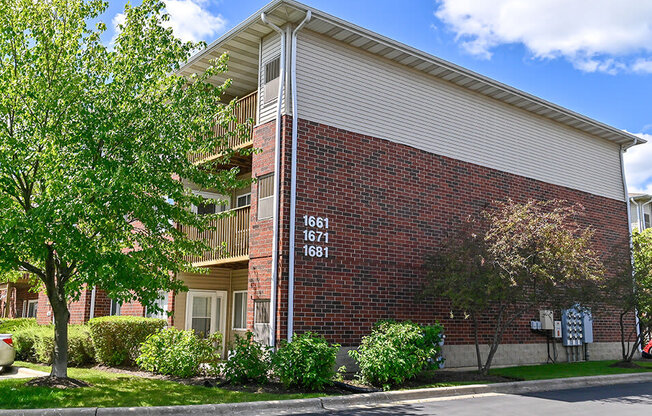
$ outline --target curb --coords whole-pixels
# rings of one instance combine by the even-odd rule
[[[149,407],[81,408],[12,410],[0,410],[0,416],[83,416],[174,415],[212,416],[231,415],[254,415],[275,412],[281,412],[285,414],[302,413],[321,413],[331,410],[339,410],[354,407],[371,407],[379,405],[466,395],[475,395],[491,393],[510,394],[520,394],[631,383],[652,382],[652,373],[633,373],[624,374],[527,381],[434,388],[358,394],[307,399],[200,405]]]

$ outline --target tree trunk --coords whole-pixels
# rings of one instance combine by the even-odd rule
[[[628,345],[629,347],[629,342],[627,342],[627,346],[626,348],[625,332],[623,318],[624,314],[620,312],[619,317],[619,324],[621,340],[622,360],[627,362],[627,358],[629,354],[629,350],[627,350]]]
[[[52,303],[55,324],[54,341],[54,348],[53,361],[51,373],[52,377],[66,378],[68,376],[67,372],[68,354],[68,324],[70,315],[67,304],[64,302],[57,301]]]
[[[475,347],[477,362],[478,372],[482,373],[483,369],[482,360],[479,344],[478,325],[477,316],[474,311],[471,315],[473,322]]]

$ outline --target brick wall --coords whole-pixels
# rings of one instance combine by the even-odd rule
[[[449,304],[441,299],[415,300],[424,281],[423,260],[449,232],[459,226],[463,219],[482,210],[488,202],[509,197],[518,201],[559,198],[585,205],[587,222],[595,226],[597,249],[604,253],[608,252],[612,243],[622,241],[628,230],[625,203],[440,156],[388,141],[300,120],[297,187],[297,241],[295,303],[295,328],[296,332],[315,331],[344,346],[356,345],[376,321],[387,318],[410,319],[425,323],[436,320],[444,324],[449,344],[467,344],[472,342],[470,322],[458,311],[451,317]],[[303,256],[303,214],[329,217],[329,259]],[[505,334],[504,343],[541,342],[545,340],[529,331],[529,320],[539,316],[534,310],[531,315],[526,315]],[[618,341],[618,326],[614,315],[598,313],[595,320],[595,341]],[[490,322],[481,322],[483,343],[488,341]]]

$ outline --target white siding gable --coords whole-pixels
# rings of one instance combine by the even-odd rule
[[[298,114],[300,118],[396,142],[441,155],[515,174],[619,200],[624,200],[620,166],[619,146],[613,143],[476,93],[410,68],[362,51],[307,30],[299,32],[297,55]]]

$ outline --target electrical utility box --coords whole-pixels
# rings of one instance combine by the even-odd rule
[[[593,320],[592,316],[591,311],[585,310],[582,315],[583,325],[584,343],[593,343]]]
[[[562,319],[561,323],[562,329],[562,345],[567,346],[579,346],[585,343],[593,343],[592,317],[590,311],[572,308],[573,309],[562,310]]]
[[[555,327],[553,335],[554,338],[562,338],[562,322],[560,321],[554,321],[554,327]]]
[[[540,310],[539,313],[541,325],[541,329],[544,330],[554,330],[554,324],[553,311],[551,310]]]

